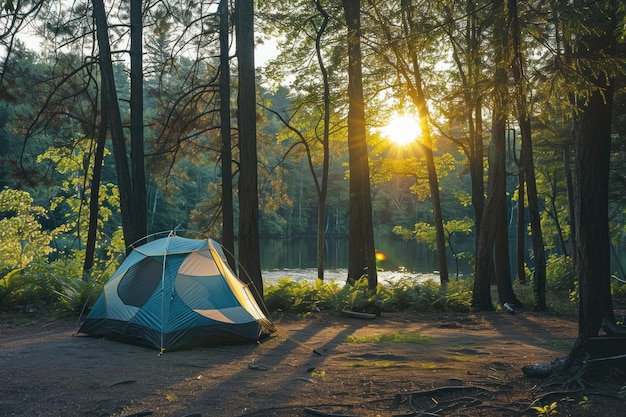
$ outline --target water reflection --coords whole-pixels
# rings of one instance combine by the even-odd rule
[[[316,239],[295,238],[289,239],[267,238],[261,240],[261,265],[264,277],[270,280],[288,276],[294,279],[308,278],[313,279],[317,278],[316,265]],[[379,281],[394,280],[403,277],[413,277],[417,279],[426,279],[436,276],[435,272],[438,268],[436,253],[429,249],[427,245],[415,242],[389,238],[376,241],[376,250],[385,254],[385,259],[378,262],[380,270],[379,275]],[[347,276],[348,254],[348,239],[327,239],[325,246],[325,278],[329,280],[345,280]],[[461,275],[471,274],[471,268],[466,260],[460,260],[459,271]],[[452,256],[448,254],[448,266],[451,278],[456,275],[456,267]]]
[[[316,256],[317,251],[315,238],[263,238],[261,242],[261,265],[265,279],[273,280],[285,277],[289,277],[295,280],[306,279],[317,279]],[[385,254],[385,259],[379,263],[379,281],[393,280],[404,277],[411,277],[419,280],[433,278],[439,280],[435,272],[438,268],[436,252],[425,245],[412,240],[406,242],[399,238],[383,238],[376,241],[376,250]],[[325,246],[325,280],[345,281],[347,276],[348,256],[348,239],[327,239]],[[619,277],[623,277],[626,260],[626,251],[620,247],[615,247],[611,254],[611,271]],[[453,246],[458,253],[473,253],[474,240],[471,238],[457,240]],[[473,271],[468,258],[463,258],[458,261],[460,277],[471,275]],[[448,249],[447,253],[449,276],[454,279],[457,272],[455,260]],[[510,243],[511,277],[516,278],[515,253],[515,242],[513,239]],[[532,269],[533,261],[531,256],[532,242],[528,241],[526,245],[528,256],[526,262]]]

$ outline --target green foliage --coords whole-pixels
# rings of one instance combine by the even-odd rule
[[[84,281],[80,279],[68,279],[63,285],[63,289],[58,293],[59,297],[57,308],[63,313],[74,315],[78,315],[90,310],[103,288],[106,279],[89,282]]]
[[[626,297],[626,284],[616,279],[612,279],[611,284],[611,292],[613,296]]]
[[[467,312],[471,311],[472,307],[473,279],[464,279],[451,281],[446,285],[447,305],[447,309],[452,311]]]
[[[112,263],[105,268],[92,271],[92,275],[101,277],[99,279],[86,282],[82,280],[82,257],[68,257],[47,263],[38,263],[32,264],[27,267],[13,270],[0,279],[0,311],[34,311],[45,310],[48,314],[52,308],[56,313],[66,313],[77,315],[91,307],[100,293],[104,284],[115,268]]]
[[[23,268],[15,269],[4,276],[0,281],[0,309],[5,310],[35,310],[39,308],[52,305],[58,298],[58,293],[63,290],[63,279],[55,273],[55,268],[49,264],[40,263],[31,265],[27,268]]]
[[[63,178],[56,196],[51,199],[50,211],[56,211],[64,217],[66,230],[73,230],[76,237],[83,236],[88,229],[89,219],[89,185],[91,181],[92,173],[94,140],[88,140],[81,138],[74,147],[55,147],[49,149],[37,158],[38,163],[49,161]],[[101,184],[99,193],[98,230],[103,231],[107,223],[113,221],[113,214],[119,212],[119,195],[117,186],[110,184]]]
[[[383,311],[412,311],[421,312],[444,311],[452,310],[455,311],[466,312],[471,310],[472,288],[473,280],[458,280],[449,282],[447,285],[442,287],[439,283],[431,280],[421,283],[416,283],[412,280],[407,278],[386,284],[380,288],[378,292],[381,299],[380,304]]]
[[[535,411],[535,412],[538,417],[547,417],[552,416],[558,414],[557,407],[557,402],[556,402],[551,403],[551,404],[543,406],[534,406],[530,408]]]
[[[436,250],[436,230],[433,225],[423,222],[415,223],[414,230],[409,230],[401,226],[395,226],[393,229],[393,233],[400,236],[405,240],[414,239],[419,242],[428,244],[431,249]],[[450,245],[450,238],[455,234],[461,233],[467,235],[472,232],[474,222],[470,219],[466,217],[466,218],[444,222],[443,227],[448,238],[445,245]]]
[[[408,289],[409,304],[408,306],[409,310],[418,312],[441,311],[446,309],[445,289],[443,288],[437,283],[431,280],[429,280],[423,284],[414,286]]]
[[[379,285],[375,291],[369,290],[367,286],[367,280],[362,279],[357,281],[354,286],[348,285],[341,286],[335,282],[325,282],[319,281],[312,283],[307,281],[295,282],[288,278],[283,278],[274,283],[266,283],[265,292],[265,304],[270,312],[280,312],[290,314],[307,314],[317,310],[337,312],[347,309],[358,311],[374,306],[383,311],[407,311],[426,312],[451,310],[465,312],[470,311],[471,306],[472,280],[467,280],[454,281],[443,287],[431,280],[421,283],[416,282],[407,278]]]
[[[34,205],[31,196],[27,192],[5,188],[0,193],[0,264],[0,309],[5,311],[14,310],[36,310],[41,308],[58,307],[66,311],[79,312],[85,303],[89,286],[82,282],[82,263],[84,251],[73,251],[62,258],[50,262],[50,256],[56,254],[51,245],[53,241],[63,235],[67,228],[63,226],[52,230],[44,230],[42,223],[49,214],[45,208]],[[119,249],[119,244],[113,243],[119,240],[119,232],[115,234],[108,250]],[[106,266],[97,265],[91,274],[99,276],[105,272]],[[103,253],[103,258],[111,257],[112,253]]]
[[[313,283],[306,281],[295,282],[288,278],[283,278],[274,283],[267,283],[264,290],[265,304],[270,312],[281,312],[293,314],[303,314],[312,312],[318,309],[332,309],[334,305],[341,304],[345,294],[342,297],[340,287],[335,283],[329,283],[325,284],[320,281]]]
[[[49,231],[43,230],[40,220],[44,219],[48,216],[45,208],[33,205],[33,200],[28,192],[4,188],[0,193],[0,276],[9,271],[13,271],[25,268],[30,264],[42,264],[53,251],[49,244],[60,231]]]
[[[557,291],[570,291],[574,289],[576,278],[574,274],[571,258],[567,256],[551,254],[548,257],[546,265],[546,285],[548,290]]]
[[[423,344],[432,342],[432,337],[421,335],[417,333],[401,333],[395,332],[393,333],[387,333],[375,335],[358,336],[350,335],[346,338],[346,342],[355,344],[372,343],[393,343],[416,344]]]
[[[413,232],[399,226],[394,227],[393,232],[398,235],[402,236],[406,240],[412,238],[416,239],[418,242],[427,243],[431,249],[436,249],[436,232],[435,227],[427,223],[421,222],[415,224]]]

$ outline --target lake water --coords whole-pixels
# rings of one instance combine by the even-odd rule
[[[316,260],[317,246],[315,238],[306,239],[302,238],[283,239],[279,238],[261,238],[261,265],[264,279],[272,281],[287,277],[296,280],[313,280],[317,278]],[[433,279],[438,280],[438,264],[436,253],[427,246],[413,240],[405,241],[399,238],[386,238],[376,240],[376,250],[385,254],[386,259],[378,263],[380,269],[378,274],[379,282],[407,277],[418,280]],[[345,281],[347,277],[348,255],[348,239],[328,239],[326,243],[325,264],[325,280]],[[617,247],[612,256],[612,272],[622,277],[621,268],[626,268],[626,250]],[[456,242],[455,251],[473,253],[474,241],[469,238]],[[474,273],[468,259],[459,259],[459,277],[467,276]],[[447,253],[449,276],[453,280],[457,273],[455,260],[448,249]],[[512,270],[512,277],[516,277],[515,260],[515,241],[510,242]],[[527,242],[527,251],[532,248],[532,242]]]
[[[264,279],[271,281],[286,277],[296,280],[306,279],[313,280],[317,278],[316,260],[317,252],[317,244],[315,239],[305,239],[301,238],[293,239],[267,238],[261,240],[261,264]],[[428,279],[438,279],[438,265],[436,253],[428,248],[426,244],[420,244],[415,241],[404,241],[400,239],[378,239],[376,249],[385,255],[385,260],[378,262],[379,269],[378,278],[380,282],[407,277],[422,281]],[[327,239],[325,247],[325,280],[345,281],[347,275],[349,239]],[[460,260],[459,273],[465,275],[473,273],[469,264],[466,260]],[[451,278],[456,277],[456,267],[452,257],[449,253],[448,258],[449,274]]]

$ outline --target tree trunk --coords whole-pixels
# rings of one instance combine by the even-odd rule
[[[508,222],[506,206],[506,176],[504,182],[504,191],[500,196],[500,201],[497,208],[499,212],[496,218],[499,225],[496,229],[495,252],[495,267],[498,296],[500,305],[509,304],[518,306],[522,306],[521,301],[516,296],[514,292],[512,283],[511,266],[509,243]]]
[[[517,10],[517,0],[509,0],[509,21],[512,28],[513,52],[512,74],[516,85],[516,111],[522,137],[522,146],[521,155],[527,189],[529,215],[535,262],[533,285],[535,294],[535,310],[542,311],[546,309],[545,289],[546,285],[546,258],[541,227],[541,222],[534,166],[531,125],[526,99],[527,95],[524,73],[524,65],[520,47],[520,31]]]
[[[429,133],[424,135],[424,124],[428,124],[428,117],[423,119],[420,113],[420,125],[422,125],[423,141],[420,145],[426,160],[429,179],[429,185],[433,207],[433,212],[436,234],[436,242],[438,262],[440,282],[442,284],[449,282],[449,274],[447,264],[445,238],[445,232],[443,226],[443,220],[438,181],[432,148],[432,140]]]
[[[522,113],[519,120],[522,134],[522,149],[523,165],[525,173],[528,202],[529,216],[535,264],[534,266],[533,285],[536,305],[535,310],[543,312],[546,308],[546,257],[541,226],[541,214],[539,208],[539,201],[536,183],[533,155],[530,121],[528,113]]]
[[[480,44],[481,26],[476,24],[476,0],[466,0],[465,5],[466,14],[464,44],[462,46],[457,42],[452,33],[449,35],[453,49],[453,58],[456,63],[462,84],[462,88],[467,109],[465,113],[465,117],[468,129],[468,146],[463,148],[468,160],[471,183],[471,197],[475,226],[475,254],[478,244],[478,239],[484,207],[484,197],[485,193],[484,180],[484,151],[482,113],[482,91],[478,90],[482,76],[482,55],[480,51]],[[448,21],[454,19],[451,8],[446,8]],[[463,56],[467,56],[466,62],[462,61]]]
[[[316,35],[316,54],[318,63],[322,74],[324,91],[323,95],[324,113],[324,128],[322,141],[323,151],[323,156],[321,182],[318,192],[317,239],[317,276],[319,280],[324,280],[324,269],[325,261],[324,257],[325,249],[325,221],[326,205],[328,185],[328,176],[330,160],[330,152],[329,148],[330,138],[330,90],[328,72],[324,64],[321,51],[322,47],[321,43],[322,37],[326,29],[330,16],[322,7],[319,0],[315,0],[315,4],[318,11],[323,16],[323,21]]]
[[[492,223],[487,228],[494,234],[493,239],[489,245],[495,254],[495,273],[500,305],[507,303],[520,306],[521,303],[514,294],[512,282],[509,248],[509,242],[506,200],[506,122],[503,109],[496,105],[494,111],[494,119],[492,137],[494,151],[491,155],[489,163],[489,184],[487,206],[485,213],[491,212],[483,220],[483,228],[486,222]],[[487,244],[492,239],[488,236]]]
[[[576,237],[576,224],[574,202],[574,184],[571,166],[572,152],[572,148],[570,140],[566,140],[563,146],[563,159],[564,173],[566,182],[568,205],[570,233],[570,237],[569,241],[570,247],[570,252],[572,259],[572,264],[577,266],[576,255],[576,250],[575,250],[577,238]],[[576,271],[574,271],[574,275],[577,276]]]
[[[581,1],[576,3],[576,10],[585,10],[581,24],[592,29],[576,39],[577,58],[581,60],[579,67],[591,90],[583,97],[572,97],[572,102],[579,105],[573,117],[574,189],[573,195],[575,235],[573,251],[574,268],[579,284],[579,298],[578,337],[561,369],[566,370],[579,356],[587,339],[597,336],[601,328],[603,319],[615,323],[610,285],[610,246],[608,205],[609,195],[609,174],[614,85],[606,73],[587,66],[599,58],[606,59],[615,54],[616,36],[616,18],[617,2],[610,0],[604,2],[591,2]]]
[[[83,281],[90,281],[91,277],[91,273],[94,263],[95,251],[97,236],[99,208],[99,194],[101,182],[103,161],[107,135],[107,112],[103,110],[106,109],[107,105],[103,95],[101,95],[101,111],[100,124],[98,132],[96,148],[93,167],[89,207],[89,223],[85,251],[85,257],[83,267]]]
[[[130,39],[130,130],[131,152],[130,156],[132,177],[133,233],[136,242],[148,235],[147,226],[146,177],[145,173],[144,150],[143,73],[143,28],[142,1],[130,1],[130,22],[131,26]],[[144,239],[141,243],[145,243]]]
[[[526,284],[525,263],[525,245],[526,231],[525,208],[525,188],[524,171],[520,162],[519,166],[518,179],[518,201],[517,224],[517,250],[516,254],[517,264],[517,273],[519,284]]]
[[[229,44],[229,0],[220,0],[219,7],[219,13],[220,23],[219,28],[220,50],[220,76],[219,80],[220,96],[220,130],[222,139],[221,156],[222,196],[222,243],[228,263],[234,272],[238,269],[234,257],[235,249],[234,224],[233,186],[232,169],[232,153],[231,132],[230,79]]]
[[[349,108],[348,113],[348,140],[350,176],[349,183],[350,192],[349,213],[349,251],[348,282],[354,282],[367,273],[369,289],[374,289],[377,285],[377,274],[375,256],[369,171],[365,124],[365,119],[362,77],[362,61],[360,43],[360,0],[343,0],[343,5],[346,23],[348,30],[348,55],[349,63],[348,74],[349,78],[348,83]]]
[[[108,114],[109,126],[113,148],[113,153],[115,162],[120,200],[120,208],[122,224],[126,246],[130,247],[133,243],[146,235],[137,236],[134,223],[133,210],[132,184],[127,159],[126,145],[115,84],[108,33],[108,27],[106,13],[103,0],[93,0],[94,13],[99,51],[99,64],[102,80],[102,93],[107,103],[106,110]]]
[[[493,310],[490,292],[491,273],[493,269],[493,259],[494,245],[499,228],[506,227],[506,151],[505,140],[507,97],[507,57],[508,39],[504,15],[504,0],[493,0],[493,31],[500,35],[494,38],[492,42],[494,53],[495,71],[494,75],[492,129],[491,147],[489,157],[489,165],[487,198],[477,239],[475,276],[472,303],[474,307],[483,310]],[[503,274],[508,274],[510,283],[510,271],[504,271],[502,248],[495,248],[500,255],[501,259],[497,259],[495,266],[500,297],[506,296],[508,291],[500,288],[505,279]]]
[[[483,125],[482,118],[482,106],[479,102],[475,110],[475,130],[474,135],[470,137],[473,156],[470,161],[470,171],[472,188],[471,191],[472,206],[474,210],[476,229],[475,253],[478,253],[478,238],[481,229],[485,203],[484,164],[484,147],[482,129]]]
[[[613,84],[601,76],[593,81],[602,91],[594,91],[589,99],[585,101],[575,120],[574,141],[575,186],[574,201],[575,202],[577,269],[579,284],[579,338],[584,339],[598,335],[603,317],[614,323],[610,286],[610,252],[608,208],[608,191],[613,98]],[[596,51],[603,50],[606,44],[597,45],[599,40],[594,39]]]
[[[429,185],[433,207],[434,224],[436,232],[436,243],[440,281],[441,285],[449,282],[449,277],[446,254],[445,233],[443,226],[443,220],[438,180],[437,173],[434,161],[432,135],[430,129],[430,114],[427,103],[426,97],[423,91],[423,82],[419,64],[418,53],[410,37],[418,35],[418,30],[415,25],[411,4],[403,0],[402,5],[403,12],[406,19],[405,30],[405,34],[408,40],[408,49],[412,65],[412,74],[413,78],[412,87],[409,87],[409,94],[418,111],[420,128],[422,135],[421,141],[419,142],[420,148],[425,158],[428,172],[429,181]]]
[[[260,263],[258,195],[257,149],[256,126],[256,95],[254,53],[254,0],[236,0],[235,4],[236,20],[236,44],[238,63],[238,119],[240,163],[239,168],[239,228],[238,232],[239,260],[243,274],[251,282],[258,293],[258,297],[262,300],[263,296],[263,284]]]

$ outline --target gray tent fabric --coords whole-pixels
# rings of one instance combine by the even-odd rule
[[[190,347],[255,342],[274,331],[274,326],[257,303],[249,286],[238,279],[229,266],[219,244],[213,240],[192,239],[175,236],[169,236],[145,244],[134,249],[107,282],[93,307],[78,332],[95,337],[103,337],[123,342],[143,345],[163,351]]]

